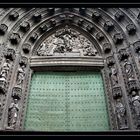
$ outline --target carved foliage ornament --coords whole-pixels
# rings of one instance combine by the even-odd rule
[[[16,45],[20,42],[21,39],[19,34],[17,33],[13,33],[9,35],[9,39],[11,43],[11,44]]]
[[[77,56],[96,56],[98,54],[97,51],[94,46],[88,39],[78,32],[73,29],[72,29],[67,26],[66,27],[55,32],[56,33],[52,35],[47,38],[39,47],[36,53],[37,55],[42,56],[50,56],[54,55],[56,56],[61,54],[65,54],[66,55],[68,53],[75,54]]]
[[[128,59],[129,55],[126,49],[120,49],[119,52],[119,56],[118,56],[120,61],[122,61],[126,59]]]
[[[4,35],[8,29],[7,25],[3,24],[1,24],[0,27],[0,35]]]
[[[115,64],[115,60],[113,56],[108,56],[110,57],[106,57],[108,58],[106,59],[108,67],[114,65]]]

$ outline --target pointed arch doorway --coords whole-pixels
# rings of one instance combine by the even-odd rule
[[[103,59],[98,49],[94,43],[78,32],[77,32],[67,26],[57,31],[46,39],[33,50],[33,55],[31,59],[31,67],[33,70],[32,78],[31,78],[29,94],[26,112],[25,122],[24,127],[25,130],[42,131],[90,131],[109,130],[109,121],[104,86],[104,82],[102,76],[102,69],[104,64]]]

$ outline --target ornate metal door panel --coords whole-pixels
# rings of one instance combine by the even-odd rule
[[[85,131],[104,130],[108,130],[109,128],[108,123],[107,112],[104,93],[102,78],[100,73],[98,72],[77,72],[75,73],[69,73],[67,85],[68,89],[68,96],[70,124],[70,125],[69,129],[74,131],[78,130],[79,131]]]
[[[108,118],[106,106],[103,86],[101,74],[97,72],[44,72],[40,73],[38,72],[33,75],[31,85],[29,97],[26,117],[25,124],[25,130],[60,131],[86,131],[105,130],[109,130]]]

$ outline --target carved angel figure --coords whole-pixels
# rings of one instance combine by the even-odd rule
[[[127,76],[129,81],[134,79],[133,69],[132,64],[129,64],[131,63],[126,60],[128,59],[125,59],[124,62],[124,66],[125,72]]]
[[[10,60],[8,59],[6,59],[6,61],[2,67],[1,70],[0,75],[0,79],[5,81],[8,75],[10,68]]]
[[[120,99],[117,99],[116,108],[116,113],[119,124],[119,129],[126,129],[127,128],[125,114],[126,116],[126,110],[124,106],[121,102]]]
[[[17,85],[21,85],[24,79],[25,75],[25,65],[21,65],[23,66],[19,67],[17,77]]]
[[[10,128],[14,128],[16,124],[19,110],[18,101],[19,100],[15,99],[14,100],[13,104],[12,102],[8,110],[8,125]]]

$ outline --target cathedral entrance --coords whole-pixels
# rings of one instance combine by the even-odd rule
[[[84,72],[77,72],[36,72],[33,74],[30,86],[30,91],[27,106],[26,116],[25,121],[24,128],[25,130],[44,131],[92,131],[105,130],[109,130],[109,122],[106,104],[103,82],[102,77],[100,72]]]

